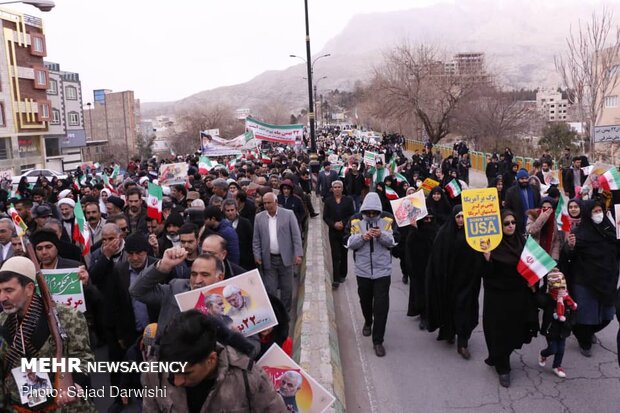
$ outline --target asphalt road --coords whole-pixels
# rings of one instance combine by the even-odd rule
[[[338,332],[345,385],[347,413],[446,412],[497,413],[503,412],[526,413],[582,412],[620,413],[620,372],[616,350],[615,338],[619,327],[617,320],[597,335],[598,343],[593,346],[593,358],[585,358],[580,354],[576,340],[572,336],[568,339],[563,365],[568,378],[561,379],[552,374],[550,361],[545,368],[537,366],[538,352],[546,346],[545,338],[540,336],[512,355],[512,386],[507,389],[500,386],[495,370],[482,362],[487,356],[481,320],[468,345],[473,358],[465,361],[456,351],[456,345],[436,341],[436,334],[418,330],[418,319],[406,316],[409,286],[403,284],[398,260],[394,259],[390,297],[390,308],[384,345],[388,354],[383,358],[375,357],[371,337],[363,337],[361,331],[363,324],[353,269],[352,254],[349,254],[349,277],[334,294]],[[485,182],[484,177],[474,173],[472,178],[473,184]]]

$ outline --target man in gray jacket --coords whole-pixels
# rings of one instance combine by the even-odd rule
[[[375,353],[379,357],[385,356],[385,350],[383,344],[385,330],[389,308],[389,290],[391,282],[392,264],[391,249],[398,244],[398,232],[392,215],[386,212],[382,212],[381,202],[377,193],[372,192],[367,194],[358,213],[351,218],[346,228],[344,240],[346,247],[354,251],[355,270],[358,286],[358,292],[365,322],[362,332],[364,336],[372,336]]]

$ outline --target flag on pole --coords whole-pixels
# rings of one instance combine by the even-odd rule
[[[599,182],[601,187],[605,190],[611,191],[612,190],[616,190],[620,189],[620,174],[615,167],[613,167],[599,177]]]
[[[82,207],[79,199],[75,206],[74,210],[75,222],[73,230],[72,239],[80,245],[82,250],[82,256],[87,255],[90,251],[90,230],[86,221]]]
[[[529,286],[532,286],[545,276],[550,270],[554,268],[557,264],[549,254],[530,236],[527,240],[520,258],[517,268],[518,272],[527,280]]]
[[[403,175],[401,173],[395,172],[394,175],[395,180],[400,183],[408,182],[407,178]]]
[[[14,224],[16,231],[17,235],[21,238],[25,235],[28,229],[27,225],[25,223],[19,215],[15,209],[13,204],[11,204],[8,211]]]
[[[395,200],[399,198],[399,197],[396,191],[390,187],[386,185],[385,189],[385,193],[388,200]]]
[[[113,195],[117,195],[118,193],[111,183],[109,181],[109,177],[105,174],[104,173],[103,178],[104,187],[110,191]]]
[[[149,182],[148,185],[147,210],[147,216],[150,218],[154,218],[161,222],[162,218],[162,213],[163,191],[161,186]]]
[[[260,159],[262,163],[266,163],[268,164],[272,163],[272,159],[267,154],[263,153],[261,153],[261,159]]]
[[[567,197],[562,194],[558,202],[555,212],[555,218],[557,225],[558,229],[565,232],[569,232],[571,228],[567,206],[568,202]]]
[[[230,160],[227,165],[229,170],[232,171],[235,169],[236,164],[242,157],[241,155],[237,155],[234,159]]]
[[[199,165],[199,173],[202,174],[207,174],[213,169],[221,165],[216,161],[211,161],[209,157],[207,156],[201,156],[200,155],[198,167]]]
[[[455,198],[461,194],[461,188],[459,184],[457,183],[456,179],[454,179],[448,183],[445,188],[451,198]]]
[[[386,174],[386,168],[380,168],[372,167],[369,171],[369,172],[372,177],[372,181],[373,185],[375,185],[380,182],[384,182],[385,177],[388,176],[389,172]]]

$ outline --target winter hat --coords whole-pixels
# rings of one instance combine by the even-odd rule
[[[50,217],[54,215],[51,208],[47,205],[38,205],[38,206],[34,208],[33,215],[36,218],[46,217]]]
[[[125,204],[125,202],[119,197],[112,195],[108,197],[106,202],[112,203],[114,205],[118,208],[122,210],[124,208]]]
[[[5,273],[14,273],[19,274],[28,278],[34,282],[36,282],[36,272],[34,264],[29,258],[23,257],[15,256],[17,257],[12,257],[5,261],[0,270],[0,275],[3,275]]]
[[[518,179],[525,178],[529,178],[529,175],[526,169],[522,168],[517,172],[516,177]]]
[[[62,198],[57,202],[57,206],[59,207],[64,204],[68,205],[72,208],[75,208],[75,201],[69,198]]]
[[[41,229],[34,232],[30,238],[31,242],[35,248],[39,244],[43,242],[50,242],[58,249],[59,240],[55,232],[51,230],[47,229]]]
[[[124,246],[125,251],[129,253],[132,252],[136,252],[149,251],[150,247],[147,240],[145,236],[139,233],[134,233],[125,239],[125,248]]]

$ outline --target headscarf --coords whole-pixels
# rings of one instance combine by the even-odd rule
[[[512,266],[516,266],[518,264],[524,245],[524,240],[518,233],[515,226],[515,232],[511,235],[503,234],[502,240],[498,247],[491,252],[491,258],[495,261]],[[515,214],[509,210],[504,210],[501,214],[501,219],[502,231],[503,229],[503,222],[508,216],[512,216],[516,220]]]
[[[576,203],[579,207],[579,215],[576,217],[572,217],[569,212],[569,214],[568,215],[571,229],[576,227],[580,224],[581,220],[581,211],[583,207],[581,200],[577,199],[577,198],[570,199],[567,205],[567,211],[571,203]]]
[[[450,215],[452,212],[452,208],[445,192],[441,187],[437,186],[437,187],[432,188],[426,200],[426,205],[428,210],[433,209],[437,222],[442,225],[449,220]],[[439,201],[435,201],[432,196],[434,193],[438,193],[441,195],[441,199]]]

